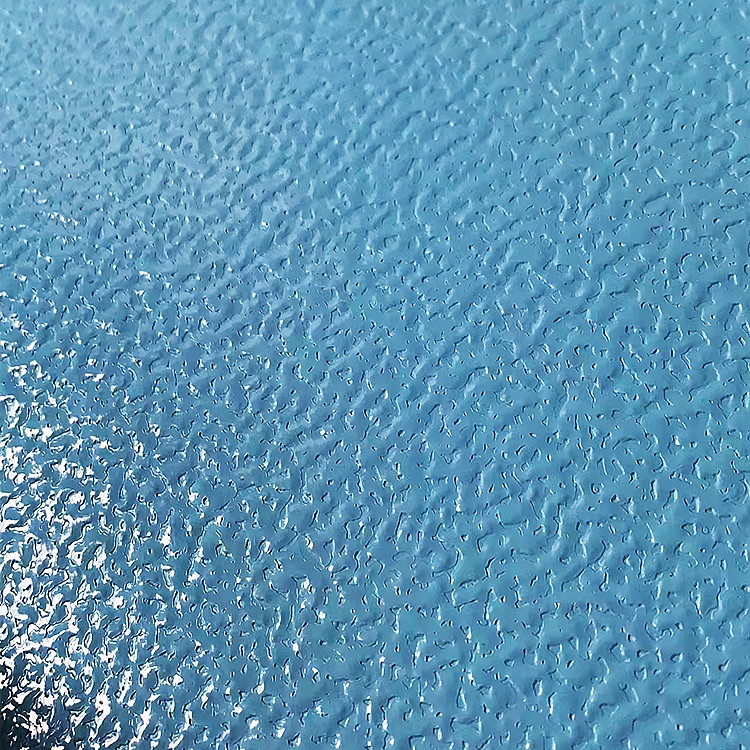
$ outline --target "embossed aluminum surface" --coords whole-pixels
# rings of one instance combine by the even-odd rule
[[[379,749],[750,748],[749,539],[750,326],[749,319],[750,24],[746,2],[419,2],[41,1],[7,0],[0,11],[0,742],[8,748]]]

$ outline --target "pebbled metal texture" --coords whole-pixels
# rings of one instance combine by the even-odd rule
[[[749,539],[750,275],[748,246],[750,26],[744,2],[372,2],[9,2],[0,7],[0,730],[3,748],[308,748],[750,749]]]

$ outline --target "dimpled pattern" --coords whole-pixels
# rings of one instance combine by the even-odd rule
[[[535,748],[750,748],[749,568],[750,259],[748,249],[750,36],[746,6],[740,0],[642,3],[365,0],[361,2],[126,2],[11,2],[0,8],[0,420],[0,732],[12,748]]]

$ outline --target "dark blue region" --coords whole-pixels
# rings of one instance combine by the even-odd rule
[[[746,5],[736,0],[615,4],[573,1],[301,2],[8,2],[0,13],[0,747],[181,749],[371,748],[379,750],[750,748],[750,458],[750,127],[750,39]]]

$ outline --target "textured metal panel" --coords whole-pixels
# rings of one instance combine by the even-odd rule
[[[373,748],[377,749],[750,748],[749,539],[750,273],[748,246],[750,29],[745,2],[386,2],[43,2],[5,2],[0,18],[0,746],[14,748]]]

